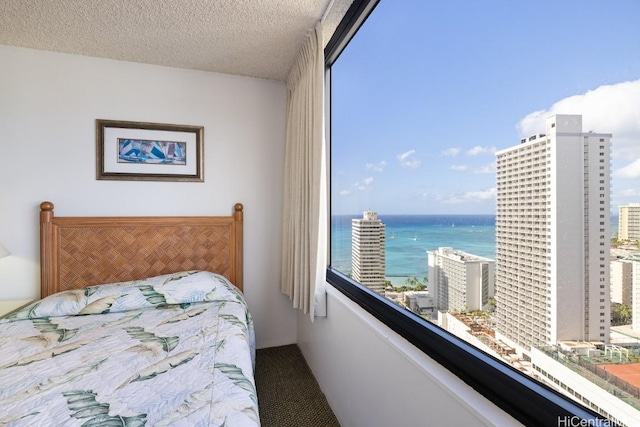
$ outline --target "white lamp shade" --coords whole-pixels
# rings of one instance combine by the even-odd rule
[[[0,258],[8,256],[11,254],[0,242]]]

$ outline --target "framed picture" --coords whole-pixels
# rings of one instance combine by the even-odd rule
[[[96,124],[96,179],[101,180],[136,180],[159,181],[188,181],[203,182],[203,141],[204,127],[197,126],[106,120],[97,119]]]

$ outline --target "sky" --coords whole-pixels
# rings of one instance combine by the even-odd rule
[[[618,205],[640,201],[640,0],[557,0],[553,1],[455,0],[444,2],[417,0],[382,0],[333,66],[331,84],[331,173],[332,213],[353,215],[369,209],[384,214],[495,214],[495,151],[519,144],[522,137],[544,132],[545,119],[554,114],[583,114],[583,132],[612,133],[612,214],[617,215]]]

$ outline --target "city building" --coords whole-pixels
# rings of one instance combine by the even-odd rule
[[[522,139],[520,144],[497,152],[496,267],[496,334],[527,350],[534,346],[552,345],[562,341],[595,341],[608,342],[610,323],[610,219],[610,135],[582,131],[582,115],[556,115],[546,119],[546,133]]]
[[[385,226],[378,217],[376,212],[368,211],[364,211],[362,219],[352,219],[352,275],[354,279],[374,291],[384,296],[385,288]]]
[[[633,385],[634,379],[640,371],[640,363],[629,362],[624,355],[630,353],[626,349],[615,346],[605,346],[604,350],[598,350],[592,345],[582,342],[574,342],[552,347],[530,350],[531,375],[548,386],[606,417],[610,423],[601,426],[637,426],[639,413],[640,401],[637,388]],[[590,374],[587,378],[582,373],[586,371]],[[569,422],[557,425],[573,425]],[[620,363],[621,358],[626,363]]]
[[[438,310],[451,311],[466,311],[483,310],[489,305],[489,298],[494,297],[495,264],[493,260],[474,255],[448,247],[441,247],[436,250],[427,252],[428,256],[429,288],[432,292]]]
[[[632,328],[640,333],[640,257],[636,257],[632,262],[632,295],[631,302],[632,324]]]
[[[610,288],[611,302],[631,306],[632,292],[632,275],[633,261],[629,259],[617,259],[610,262]]]
[[[631,203],[631,204],[619,206],[618,238],[622,241],[627,241],[633,243],[640,240],[640,203]]]
[[[429,291],[407,291],[403,292],[403,304],[411,311],[419,315],[431,318],[437,317],[437,310],[435,302]]]

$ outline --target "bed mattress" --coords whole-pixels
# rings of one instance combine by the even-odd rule
[[[0,320],[0,425],[14,426],[89,425],[220,426],[259,426],[257,399],[253,373],[255,351],[252,319],[241,292],[223,277],[210,272],[192,271],[129,282],[96,286],[54,294]]]

